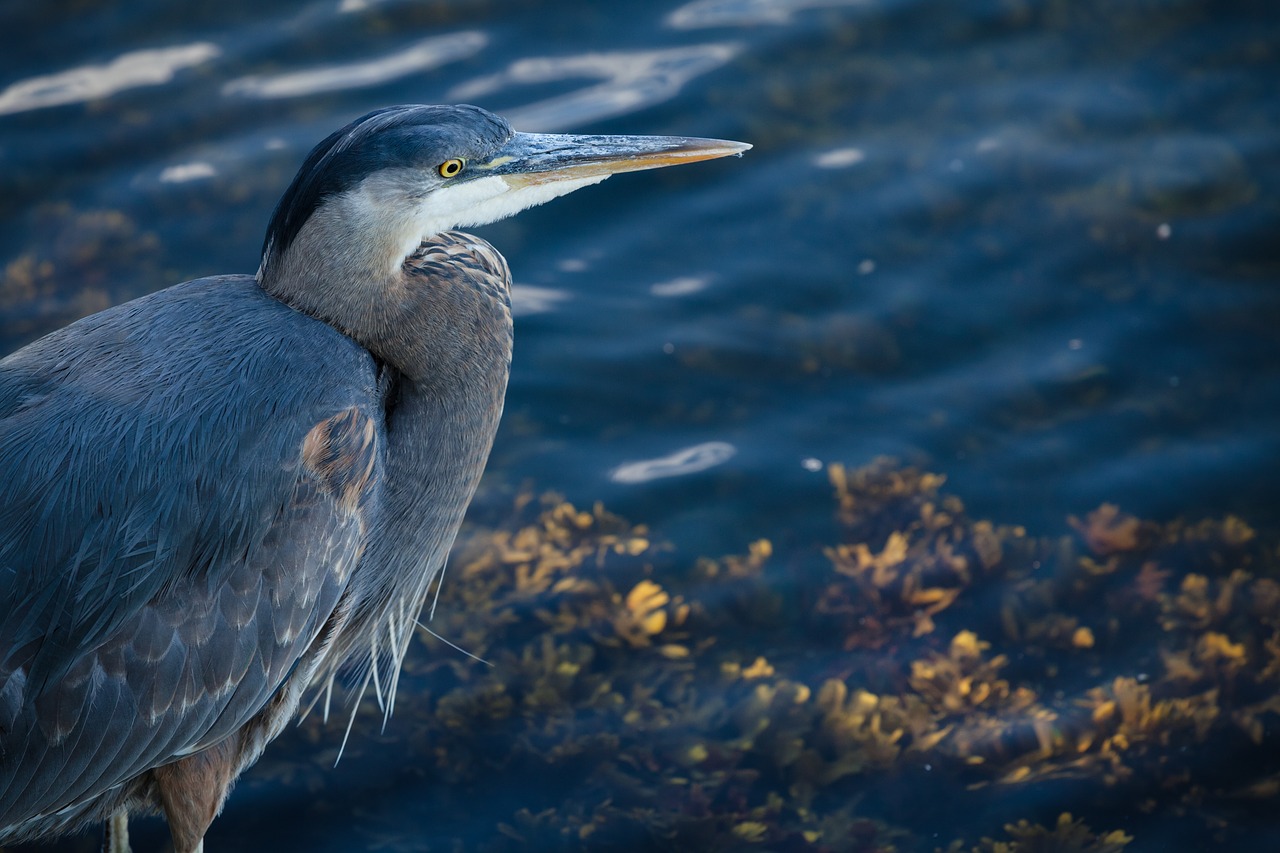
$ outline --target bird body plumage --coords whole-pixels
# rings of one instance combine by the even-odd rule
[[[431,582],[437,579],[484,467],[501,417],[512,351],[509,269],[486,241],[447,228],[489,222],[603,179],[609,174],[741,153],[742,143],[672,137],[577,137],[515,133],[503,119],[474,107],[405,106],[374,111],[331,135],[312,151],[271,217],[257,276],[224,276],[187,282],[80,320],[0,360],[0,844],[52,835],[107,819],[112,849],[127,847],[128,812],[163,810],[178,853],[197,852],[234,779],[281,730],[310,686],[328,689],[345,665],[358,681],[351,712],[370,681],[389,715],[403,656]]]
[[[226,758],[235,776],[294,712],[304,687],[353,657],[372,652],[398,660],[428,585],[441,566],[475,482],[431,482],[431,463],[486,457],[493,431],[452,437],[436,452],[399,407],[423,405],[408,381],[336,329],[286,306],[245,275],[190,281],[86,318],[0,361],[0,551],[0,642],[0,841],[28,839],[128,810],[162,807],[152,769],[173,757],[196,754],[249,727],[244,743]],[[501,365],[510,360],[509,274],[498,253],[478,238],[452,232],[430,239],[409,260],[410,277],[430,282],[442,263],[464,263],[474,287],[469,300],[500,318],[488,343]],[[412,523],[440,533],[418,537],[423,550],[384,561],[375,583],[349,583],[372,539],[400,537]],[[387,506],[387,487],[420,490],[428,513]],[[405,467],[387,433],[390,423],[428,463]],[[419,482],[403,483],[387,475],[388,453],[403,472],[412,466]],[[344,627],[376,625],[382,645],[370,650],[366,634]],[[456,380],[437,390],[433,408],[448,408]],[[499,406],[506,371],[482,402]]]

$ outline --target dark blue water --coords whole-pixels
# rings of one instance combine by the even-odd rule
[[[192,276],[253,270],[270,210],[309,147],[334,128],[380,104],[475,101],[528,130],[678,134],[742,139],[756,146],[745,158],[622,177],[482,230],[506,255],[517,281],[517,350],[505,420],[472,519],[489,528],[506,524],[513,492],[555,490],[582,508],[597,502],[677,545],[650,569],[684,579],[697,556],[740,553],[759,537],[772,541],[784,588],[817,567],[833,537],[829,463],[860,467],[883,455],[943,475],[971,514],[1052,538],[1072,534],[1064,519],[1108,503],[1153,522],[1241,516],[1276,553],[1280,498],[1280,14],[1266,2],[916,2],[912,0],[699,0],[681,3],[332,2],[110,5],[9,2],[0,7],[0,353],[86,314]],[[384,737],[357,724],[355,753],[335,770],[284,773],[269,760],[243,784],[209,837],[209,849],[249,849],[249,835],[292,849],[664,849],[766,849],[720,824],[698,843],[644,825],[591,838],[509,831],[522,807],[573,811],[574,795],[626,798],[589,774],[570,775],[552,802],[522,792],[552,784],[524,765],[465,798],[441,792],[439,735],[415,746],[411,707],[448,690],[424,678],[400,703]],[[1001,834],[1015,817],[1052,827],[1059,812],[1086,809],[1092,778],[1035,787],[1003,811],[999,792],[958,814],[921,818],[917,779],[899,771],[860,776],[867,818],[896,831],[859,847],[857,829],[828,827],[812,849],[929,849]],[[1165,816],[1202,843],[1268,850],[1277,833],[1249,811],[1192,816],[1194,797],[1166,803],[1145,794],[1099,815],[1093,830],[1129,830],[1135,849],[1166,849]],[[793,631],[781,616],[759,640],[761,654],[794,655],[792,676],[813,686],[842,675],[824,638]],[[1145,660],[1094,659],[1076,680],[1081,691],[1160,660],[1152,650]],[[281,755],[333,754],[342,725],[280,743]],[[1268,761],[1249,780],[1278,778],[1277,715],[1264,718]],[[1000,633],[996,591],[970,614],[985,638]],[[1204,791],[1223,789],[1231,773],[1203,757]],[[929,790],[940,803],[973,781],[958,773]],[[922,651],[895,646],[877,652],[902,669]],[[140,849],[164,837],[159,824],[143,825]],[[423,659],[451,653],[436,644],[411,651]]]

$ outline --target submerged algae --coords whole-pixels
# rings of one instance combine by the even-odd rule
[[[833,465],[833,541],[807,554],[779,554],[767,538],[750,543],[743,554],[696,559],[597,506],[585,512],[554,497],[518,499],[510,525],[473,533],[452,568],[431,628],[493,665],[488,668],[433,646],[410,656],[404,689],[415,691],[388,730],[410,751],[413,769],[387,785],[414,790],[419,814],[442,815],[428,849],[1118,851],[1160,847],[1158,825],[1201,844],[1244,837],[1231,818],[1256,815],[1279,787],[1280,553],[1237,518],[1156,525],[1107,506],[1069,523],[1071,534],[1040,539],[1017,527],[972,520],[940,476],[880,463],[852,472]],[[368,834],[383,849],[423,849],[424,841],[403,813],[375,809]],[[303,736],[322,739],[318,722],[308,721]],[[512,778],[538,783],[512,793]],[[263,771],[287,772],[278,759]]]

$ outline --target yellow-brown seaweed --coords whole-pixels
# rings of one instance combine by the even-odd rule
[[[1214,773],[1219,755],[1277,745],[1280,708],[1280,555],[1239,519],[1156,525],[1107,506],[1068,522],[1066,535],[1037,539],[1018,526],[971,520],[958,497],[943,493],[944,478],[880,462],[857,471],[831,466],[836,536],[804,557],[778,553],[769,538],[746,543],[742,554],[697,558],[596,506],[584,511],[555,498],[518,498],[512,524],[472,533],[442,594],[433,629],[493,665],[487,668],[445,650],[424,633],[427,649],[411,654],[405,678],[417,694],[391,724],[420,758],[438,809],[515,772],[542,779],[532,802],[515,805],[478,841],[475,826],[442,828],[441,849],[575,849],[1072,851],[1114,853],[1142,835],[1115,815],[1160,815],[1192,834],[1220,838],[1229,806],[1280,791],[1274,766],[1243,767],[1226,782]],[[1071,815],[1053,808],[1053,791],[1072,790]],[[927,810],[914,813],[885,792],[897,790]],[[969,810],[989,816],[992,826],[974,831]],[[276,761],[265,769],[313,779]]]

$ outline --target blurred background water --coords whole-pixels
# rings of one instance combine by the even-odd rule
[[[255,270],[267,216],[309,147],[332,130],[377,105],[469,101],[503,114],[522,130],[678,134],[741,139],[756,146],[744,159],[621,177],[480,231],[506,255],[516,279],[517,348],[506,414],[473,517],[499,519],[515,486],[527,483],[647,524],[695,555],[728,553],[764,536],[778,549],[812,550],[831,521],[828,463],[864,464],[883,455],[942,474],[974,515],[1057,536],[1066,518],[1108,502],[1152,520],[1237,514],[1274,539],[1280,519],[1280,10],[1261,0],[1070,0],[716,0],[621,2],[338,0],[202,4],[8,1],[0,4],[0,354],[92,311],[192,277]],[[273,826],[302,850],[374,849],[367,834],[342,835],[343,820],[279,830],[320,785],[360,814],[362,783],[402,757],[391,746],[369,763],[336,769],[309,788],[248,780],[210,836],[210,849],[248,849],[238,839]],[[503,815],[477,806],[476,838],[487,838]],[[429,813],[413,849],[433,849]],[[155,823],[140,829],[144,845],[164,838]],[[998,831],[1000,821],[970,827],[969,838]],[[905,849],[930,849],[946,839],[904,842]]]

